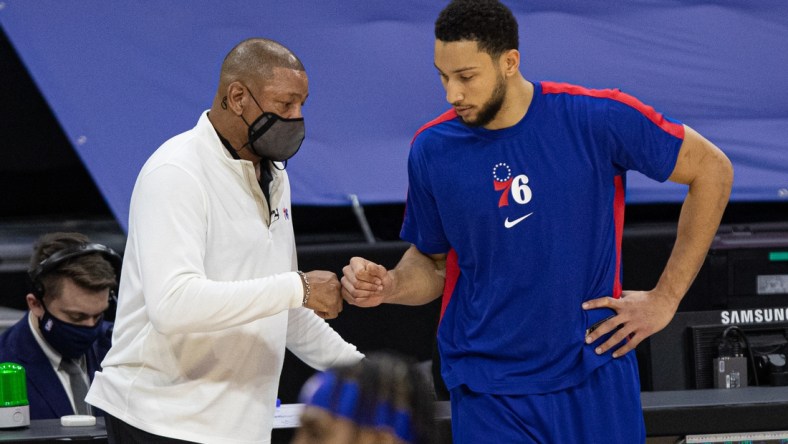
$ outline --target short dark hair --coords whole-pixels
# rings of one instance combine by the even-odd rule
[[[97,291],[116,288],[117,283],[116,270],[110,262],[100,253],[91,253],[73,257],[65,261],[55,269],[41,274],[37,279],[43,294],[36,294],[37,297],[42,297],[44,293],[52,298],[60,297],[63,286],[63,278],[69,278],[77,285],[88,290]],[[69,249],[75,249],[90,243],[89,238],[83,234],[71,232],[56,232],[42,235],[34,246],[34,252],[30,261],[29,272],[33,272],[41,263],[57,252]],[[33,286],[34,290],[38,283],[33,282]]]
[[[453,42],[465,40],[476,41],[480,50],[496,57],[511,49],[519,49],[519,34],[517,21],[509,8],[496,0],[454,0],[441,11],[435,23],[435,39],[445,42]]]

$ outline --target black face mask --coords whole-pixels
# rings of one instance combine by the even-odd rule
[[[39,328],[45,340],[58,352],[65,358],[74,359],[78,358],[84,354],[92,345],[97,340],[101,330],[103,315],[94,326],[82,326],[69,323],[61,320],[52,315],[44,306],[44,314],[39,320]]]
[[[248,144],[254,153],[260,157],[274,161],[283,162],[294,156],[299,149],[305,137],[305,127],[303,118],[286,119],[272,112],[265,112],[247,87],[252,98],[263,113],[254,121],[250,124],[241,116],[248,127]]]

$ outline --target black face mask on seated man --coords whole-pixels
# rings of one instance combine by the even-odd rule
[[[296,118],[288,119],[271,112],[265,112],[249,89],[247,88],[252,98],[263,113],[250,124],[246,121],[244,117],[240,116],[248,126],[248,142],[244,146],[249,145],[256,155],[269,160],[282,162],[288,160],[297,153],[305,137],[305,127],[303,118]]]
[[[96,340],[100,334],[101,324],[103,317],[98,320],[94,326],[84,326],[72,324],[61,320],[52,315],[44,305],[44,314],[39,320],[39,324],[40,330],[45,340],[58,352],[65,358],[74,359],[78,358],[86,352]]]

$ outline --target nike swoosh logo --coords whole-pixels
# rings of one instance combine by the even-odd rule
[[[506,229],[511,228],[513,227],[533,214],[533,212],[511,221],[509,221],[508,216],[505,220],[504,225]]]

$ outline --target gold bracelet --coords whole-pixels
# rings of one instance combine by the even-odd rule
[[[303,284],[304,294],[302,304],[305,307],[311,294],[311,287],[307,277],[305,273],[299,270],[295,272],[297,272],[301,279]]]

